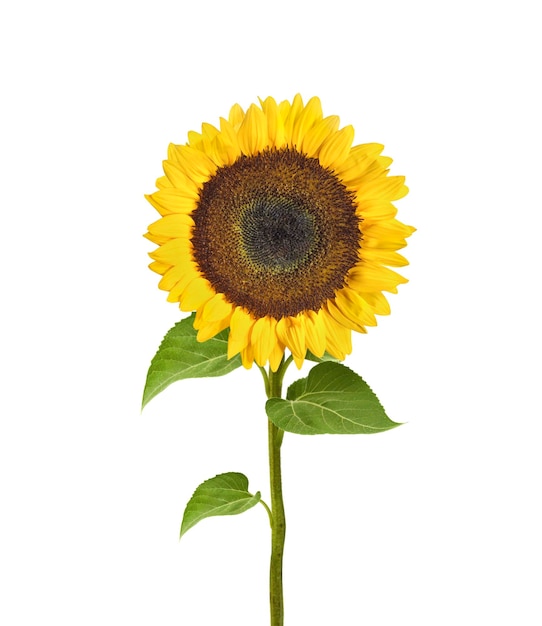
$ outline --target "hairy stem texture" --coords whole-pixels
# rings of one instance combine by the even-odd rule
[[[271,626],[284,626],[284,611],[282,577],[282,568],[285,538],[286,526],[282,490],[281,467],[281,447],[284,431],[278,428],[269,420],[268,429],[269,461],[272,517],[272,539],[270,573],[270,596]],[[282,379],[288,363],[283,362],[276,373],[269,371],[269,385],[268,398],[281,396]]]

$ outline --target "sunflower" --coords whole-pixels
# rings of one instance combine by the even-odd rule
[[[158,287],[169,292],[168,301],[178,302],[182,311],[196,311],[194,324],[198,340],[204,342],[229,327],[228,358],[240,353],[244,367],[269,365],[276,372],[287,348],[300,368],[308,350],[320,358],[326,351],[340,361],[351,352],[351,331],[366,332],[366,327],[376,325],[375,315],[386,315],[390,309],[382,291],[397,293],[397,286],[408,281],[389,268],[408,264],[398,252],[415,229],[398,221],[393,203],[408,193],[402,176],[387,176],[391,159],[380,155],[384,147],[376,143],[352,146],[354,135],[352,125],[340,129],[338,116],[323,116],[320,100],[313,96],[305,106],[298,94],[290,103],[269,97],[245,111],[236,103],[226,119],[220,118],[219,128],[204,122],[200,133],[190,131],[186,145],[170,145],[164,167],[165,175],[157,180],[158,191],[146,197],[162,217],[149,226],[146,237],[159,246],[151,255],[151,269],[163,276]]]

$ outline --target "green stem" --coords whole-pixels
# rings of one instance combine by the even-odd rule
[[[282,566],[286,527],[284,507],[282,493],[281,468],[281,459],[280,452],[284,431],[278,428],[269,420],[268,425],[268,438],[272,520],[272,542],[270,572],[270,594],[271,626],[283,626],[284,622],[283,592],[282,583]],[[267,392],[268,398],[280,398],[284,374],[292,358],[283,361],[276,372],[269,370]]]

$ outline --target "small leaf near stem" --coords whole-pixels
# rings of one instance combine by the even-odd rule
[[[248,478],[240,473],[231,472],[218,475],[201,483],[196,489],[185,509],[180,532],[181,537],[191,528],[203,519],[214,516],[239,514],[255,506],[260,500],[260,493],[252,494],[248,491]]]

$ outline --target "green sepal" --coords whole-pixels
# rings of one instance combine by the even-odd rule
[[[214,337],[204,342],[198,342],[196,338],[197,332],[193,326],[195,313],[179,322],[168,331],[150,365],[147,376],[142,403],[142,409],[152,399],[172,383],[184,379],[193,378],[222,376],[241,366],[241,360],[239,355],[228,360],[227,355],[228,329],[223,330]]]
[[[296,381],[289,387],[286,399],[272,398],[266,402],[266,411],[269,419],[278,427],[285,431],[300,434],[368,434],[385,431],[401,425],[389,419],[375,394],[361,377],[344,365],[334,362],[326,362],[315,366],[309,373],[308,377]]]
[[[205,481],[198,486],[185,509],[180,531],[180,537],[199,522],[204,519],[212,516],[231,515],[239,514],[255,506],[261,499],[260,491],[253,495],[248,490],[248,480],[246,476],[240,473],[231,472],[218,475]]]
[[[318,363],[329,362],[339,362],[339,360],[327,352],[326,352],[320,357],[315,355],[308,349],[305,356],[305,359]]]

